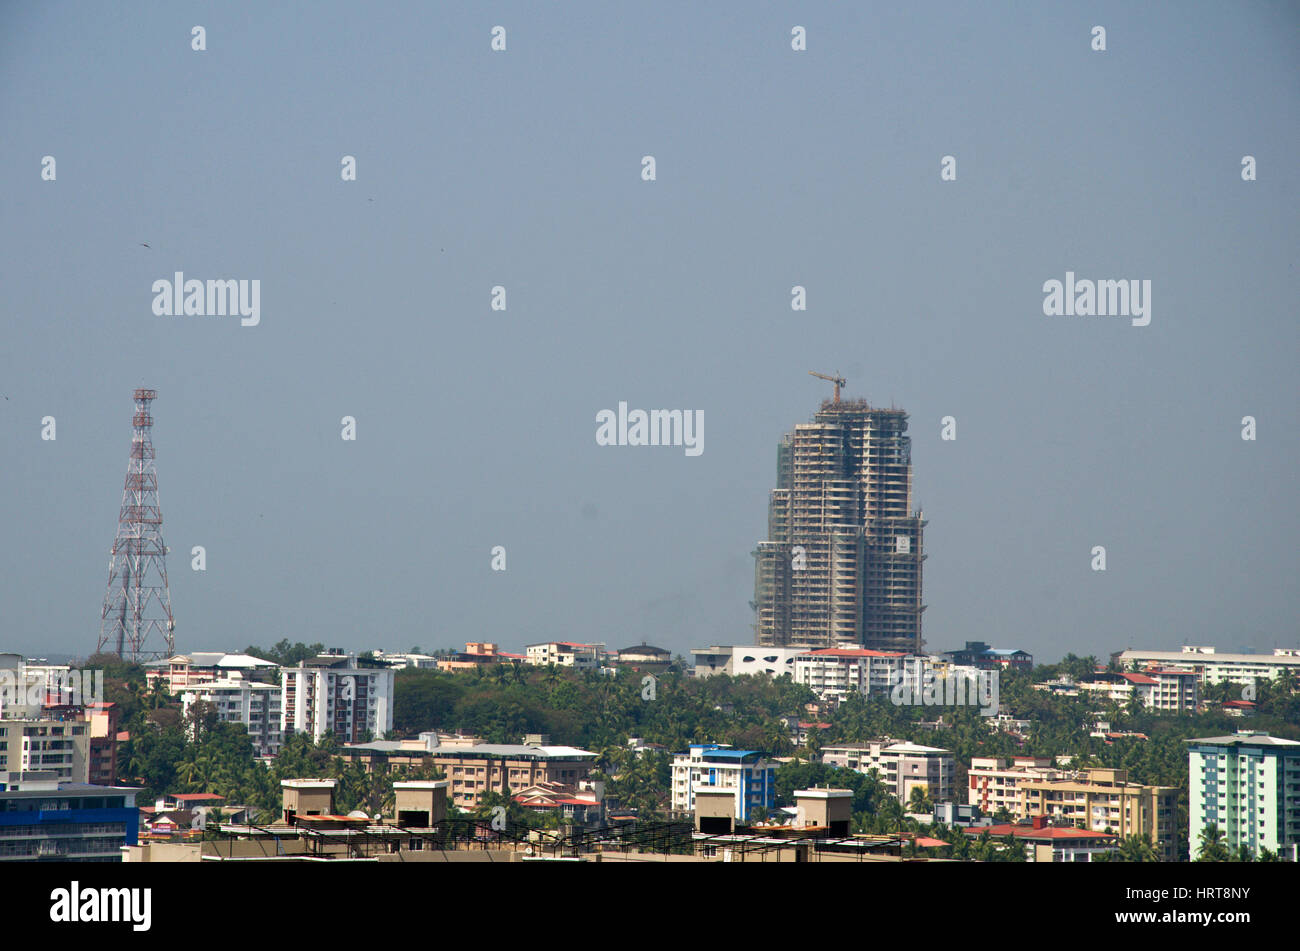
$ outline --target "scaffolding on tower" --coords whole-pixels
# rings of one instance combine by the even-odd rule
[[[117,533],[111,551],[108,584],[103,606],[97,653],[111,653],[134,663],[171,656],[174,652],[174,627],[165,562],[167,550],[161,534],[162,517],[159,501],[151,431],[153,423],[151,405],[157,394],[153,389],[135,389],[132,442]]]

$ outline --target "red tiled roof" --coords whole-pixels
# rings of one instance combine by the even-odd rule
[[[1154,678],[1145,675],[1132,673],[1122,673],[1121,677],[1133,684],[1152,685],[1158,683]]]
[[[806,653],[817,656],[867,657],[903,657],[908,655],[900,652],[885,652],[867,649],[824,648],[811,650]]]
[[[929,837],[919,836],[915,838],[916,847],[929,848],[940,847],[949,845],[949,843],[943,840]]]
[[[1115,836],[1105,833],[1067,827],[1056,827],[1048,826],[1038,829],[1026,825],[1010,824],[1003,824],[984,827],[971,827],[966,829],[967,834],[979,836],[986,828],[992,838],[1004,838],[1009,834],[1021,839],[1044,839],[1057,840],[1080,839],[1114,839]]]

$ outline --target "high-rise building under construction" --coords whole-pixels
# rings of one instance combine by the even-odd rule
[[[805,648],[824,648],[850,645],[879,650],[920,651],[922,647],[922,577],[924,520],[921,512],[911,510],[911,462],[906,413],[901,410],[871,408],[865,400],[838,400],[840,380],[836,381],[836,399],[824,401],[813,422],[796,426],[777,447],[777,486],[770,498],[768,539],[758,545],[755,584],[756,636],[760,645]]]

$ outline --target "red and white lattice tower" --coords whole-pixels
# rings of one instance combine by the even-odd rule
[[[157,392],[151,389],[135,389],[132,444],[117,533],[111,552],[108,584],[104,602],[97,652],[113,653],[126,660],[137,662],[171,656],[174,652],[174,629],[165,562],[166,549],[161,534],[162,518],[158,498],[154,450],[151,435],[153,420],[150,409]]]

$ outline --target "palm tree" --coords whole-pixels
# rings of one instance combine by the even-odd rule
[[[933,812],[933,805],[927,789],[923,786],[913,786],[909,800],[908,811],[914,814],[927,814]]]
[[[176,773],[178,780],[188,787],[195,786],[200,774],[200,769],[195,759],[191,758],[185,760],[178,764]]]
[[[1199,834],[1198,862],[1225,862],[1229,860],[1229,851],[1223,839],[1222,830],[1216,825],[1204,827]]]
[[[1123,862],[1158,862],[1158,856],[1151,842],[1149,834],[1144,834],[1140,836],[1130,835],[1123,840],[1118,851],[1117,860]]]

